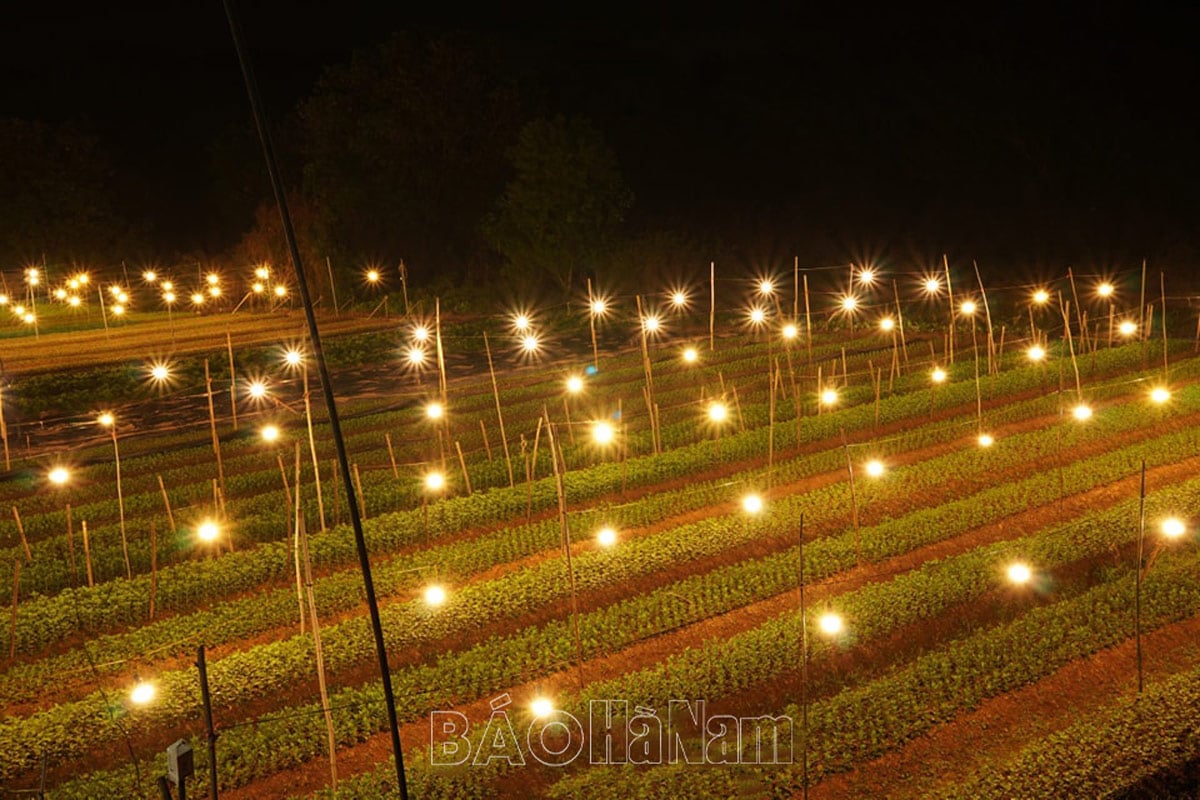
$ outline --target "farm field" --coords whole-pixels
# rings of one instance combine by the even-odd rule
[[[218,316],[3,339],[4,362],[25,417],[0,486],[0,574],[13,590],[0,619],[0,791],[48,786],[48,798],[156,797],[167,744],[184,737],[196,748],[190,796],[206,796],[209,777],[196,648],[205,647],[222,798],[379,798],[395,796],[390,738],[348,508],[350,492],[361,510],[392,675],[409,791],[416,798],[551,797],[1148,797],[1186,780],[1200,761],[1192,713],[1200,694],[1200,358],[1192,341],[1165,336],[1158,319],[1119,336],[1084,318],[1015,301],[1005,326],[962,310],[952,331],[929,310],[893,322],[887,298],[868,318],[786,322],[779,305],[758,328],[733,315],[677,319],[657,332],[641,315],[603,328],[596,346],[583,325],[548,342],[499,318],[458,321],[436,345],[411,339],[418,320],[350,315],[321,321],[332,350],[350,338],[335,383],[354,483],[343,481],[298,314]],[[143,372],[170,356],[171,378],[82,414],[80,400],[19,398],[21,378],[58,365]]]

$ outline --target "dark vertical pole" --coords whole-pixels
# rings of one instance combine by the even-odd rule
[[[298,289],[303,303],[310,339],[328,412],[328,420],[345,487],[353,485],[335,399],[303,266],[285,195],[255,78],[246,51],[241,30],[234,13],[233,0],[223,0],[226,13],[271,182],[296,275]],[[363,579],[366,601],[369,609],[374,642],[379,664],[396,772],[398,794],[403,800],[407,800],[408,796],[394,694],[381,622],[361,520],[356,499],[352,490],[346,498]]]
[[[216,734],[214,728],[211,706],[211,700],[207,675],[206,650],[204,645],[199,645],[196,664],[199,674],[202,705],[206,730],[206,739],[209,776],[209,794],[210,800],[217,800],[218,795],[216,747]]]
[[[170,792],[168,780],[165,776],[159,776],[156,783],[160,794],[161,800],[173,800],[172,796]]]
[[[1141,592],[1144,557],[1145,511],[1145,491],[1146,469],[1144,458],[1141,463],[1141,475],[1139,499],[1139,525],[1137,559],[1137,566],[1135,578],[1135,636],[1136,650],[1137,692],[1140,697],[1143,690],[1143,660],[1141,636]]]
[[[807,700],[808,680],[807,619],[806,612],[803,550],[804,516],[800,513],[798,542],[799,550],[799,595],[801,630],[801,701],[802,723],[802,791],[804,800],[808,799],[808,787],[809,783],[808,766],[809,743],[808,738],[808,704]]]

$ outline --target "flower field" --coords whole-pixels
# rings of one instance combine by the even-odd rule
[[[361,508],[396,700],[409,794],[414,797],[1006,797],[1137,796],[1195,769],[1200,611],[1200,359],[1191,341],[1163,336],[1160,326],[1115,336],[1070,315],[1015,306],[1004,334],[962,310],[949,330],[914,310],[900,340],[893,321],[786,327],[778,304],[761,327],[724,316],[715,335],[700,317],[620,332],[539,334],[528,324],[464,319],[436,330],[436,345],[417,334],[429,321],[342,319],[328,346],[341,355],[336,390],[355,483],[342,481],[309,354],[281,320],[217,346],[188,325],[215,326],[214,318],[178,321],[182,345],[155,386],[83,415],[67,408],[86,402],[46,375],[11,381],[3,401],[26,414],[60,403],[46,430],[12,446],[11,467],[0,481],[0,575],[12,583],[0,620],[0,791],[47,785],[49,798],[156,797],[167,744],[184,737],[196,748],[191,797],[209,792],[197,647],[205,647],[222,798],[396,797],[388,721],[347,504]],[[703,704],[707,721],[672,728],[659,747],[619,737],[614,756],[550,763],[495,750],[499,708],[522,746],[539,723],[551,744],[572,745],[570,729],[543,720],[587,719],[597,705],[616,700],[609,726],[636,733],[680,701]],[[79,369],[147,370],[153,337],[132,325],[108,338],[93,330]],[[69,340],[47,336],[12,362],[33,373],[68,355]],[[787,746],[786,758],[762,759],[763,732]],[[448,746],[495,758],[448,763]],[[433,723],[449,714],[470,729],[453,735]],[[753,718],[756,736],[728,724]]]

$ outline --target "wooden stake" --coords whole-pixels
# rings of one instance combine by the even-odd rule
[[[1165,386],[1169,381],[1168,350],[1168,335],[1166,317],[1165,275],[1160,271],[1160,292],[1162,312],[1162,317],[1163,367],[1163,380]]]
[[[481,417],[479,421],[483,443],[490,463],[493,459],[492,453],[486,427],[484,421]]]
[[[811,321],[810,298],[807,278],[807,274],[803,274],[803,282],[805,313],[805,329],[807,353],[807,362],[811,366],[812,358],[812,341],[813,337]]]
[[[993,354],[995,343],[989,305],[987,298],[986,291],[982,282],[977,263],[973,259],[973,264],[981,293],[981,297],[985,308],[985,316],[987,327],[987,372],[989,376],[993,374]]]
[[[73,526],[71,505],[67,502],[66,507],[66,515],[67,537],[69,562],[72,576],[72,587],[77,587],[77,570],[75,553],[73,541]]]
[[[211,379],[208,358],[204,362],[204,369],[207,401],[207,405],[209,413],[212,444],[216,461],[218,475],[217,479],[220,486],[224,489],[224,477],[219,438],[217,432]],[[225,511],[222,506],[221,511]]]
[[[739,429],[744,432],[745,430],[745,424],[738,394],[735,386],[731,382],[730,386],[731,392],[734,402],[735,408],[737,412],[739,423]]]
[[[395,479],[399,480],[398,470],[392,443],[390,433],[385,432],[385,439],[393,474]]]
[[[326,259],[328,276],[329,278],[331,294],[335,316],[340,316],[340,310],[336,294],[336,285],[330,259],[327,255]]]
[[[560,453],[556,445],[552,426],[544,409],[543,414],[547,422],[548,441],[553,468],[558,504],[561,543],[567,564],[572,606],[572,621],[575,643],[578,676],[581,691],[585,685],[583,670],[583,654],[579,629],[577,593],[572,558],[570,535],[566,507],[565,491],[562,473],[565,469],[565,464],[560,467]]]
[[[226,335],[230,374],[231,396],[230,395],[232,424],[234,431],[238,431],[237,404],[237,392],[235,366],[230,333],[227,330]]]
[[[157,474],[156,476],[162,498],[172,533],[176,533],[177,529],[170,502],[161,474]]]
[[[515,487],[511,458],[504,427],[503,417],[493,362],[486,330],[483,335],[492,385],[501,438],[507,466],[510,483],[510,488]]]
[[[1073,276],[1073,271],[1071,267],[1068,267],[1068,278],[1071,289],[1073,301],[1076,307],[1078,324],[1081,331],[1081,335],[1086,335],[1082,333],[1085,327],[1082,315],[1082,307],[1079,302],[1076,285]],[[1065,322],[1069,327],[1069,320]]]
[[[12,509],[13,515],[21,543],[25,553],[26,563],[32,563],[32,559],[31,550],[25,534],[17,506],[13,504]]]
[[[710,313],[709,317],[710,339],[710,352],[715,350],[715,261],[710,263]]]
[[[336,753],[336,739],[326,682],[324,658],[315,598],[308,542],[302,514],[297,519],[297,529],[299,533],[304,564],[305,582],[313,640],[320,698],[326,725],[328,753],[330,764],[332,786],[336,789],[338,780]]]
[[[314,487],[317,499],[319,520],[322,534],[326,532],[326,520],[323,502],[323,495],[320,476],[320,469],[315,440],[311,409],[310,393],[307,364],[305,364],[303,370],[303,379],[304,401],[307,432],[314,476]]]
[[[352,466],[353,477],[356,485],[356,489],[361,511],[361,519],[367,520],[367,513],[365,501],[365,497],[362,486],[361,479],[357,463],[353,463]]]
[[[769,422],[768,455],[767,490],[772,487],[774,446],[774,426],[776,394],[775,387],[777,371],[777,364],[774,371],[776,372],[771,373],[770,379],[769,400]],[[771,364],[768,365],[769,372],[771,372]]]
[[[301,515],[300,493],[301,479],[300,463],[301,459],[299,442],[295,444],[294,465],[294,483],[296,487],[296,491],[291,501],[293,511],[289,521],[289,530],[292,535],[291,546],[295,577],[298,607],[298,615],[300,634],[304,633],[306,616],[302,585],[301,548],[299,522]]]
[[[572,446],[575,446],[575,434],[573,426],[571,422],[568,397],[565,393],[562,397],[564,412],[565,423],[569,433]]]
[[[470,478],[461,446],[459,441],[455,440],[454,444],[462,472],[465,486],[467,491],[469,497],[473,492]]]
[[[858,507],[853,466],[844,430],[841,429],[842,444],[846,459],[852,503],[852,519],[855,541],[856,565],[861,565],[861,550]]]
[[[909,357],[907,351],[906,338],[898,289],[895,279],[893,279],[893,285],[895,302],[897,313],[897,326],[899,330],[901,344],[905,364],[908,365]]]
[[[82,520],[81,524],[87,577],[89,588],[94,586],[94,581],[93,572],[90,554],[90,546],[87,525],[87,520]]]
[[[794,256],[794,281],[793,304],[793,310],[792,319],[797,321],[798,317],[799,291],[800,293],[799,279],[798,256]]]
[[[943,259],[947,286],[949,309],[949,316],[947,344],[948,364],[952,365],[954,361],[955,329],[955,312],[953,300],[951,277],[948,265],[948,259],[945,253]]]
[[[595,299],[593,292],[591,279],[587,277],[588,307],[589,321],[591,340],[593,351],[593,368],[598,371],[598,350],[595,325],[595,320],[596,316],[594,304]],[[485,343],[486,341],[486,332],[485,334]]]

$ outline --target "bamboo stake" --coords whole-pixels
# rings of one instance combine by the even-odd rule
[[[319,520],[322,534],[326,532],[326,519],[323,501],[323,495],[320,477],[320,468],[316,445],[312,418],[307,363],[303,369],[303,379],[304,401],[307,432],[314,476],[314,487],[317,499]]]
[[[12,509],[15,522],[21,543],[24,550],[26,563],[32,563],[32,559],[31,550],[28,542],[26,536],[17,506],[13,504]]]
[[[511,458],[504,427],[503,417],[490,347],[486,331],[483,335],[492,385],[501,438],[505,456],[510,484],[510,488],[515,487]]]
[[[736,387],[731,382],[730,386],[731,392],[734,402],[735,408],[737,412],[739,423],[739,430],[745,432],[745,424]]]
[[[367,511],[365,501],[365,497],[362,486],[361,479],[357,463],[353,463],[352,466],[353,477],[355,482],[355,487],[361,510],[361,519],[367,520]]]
[[[399,480],[398,470],[390,434],[391,433],[385,432],[385,439],[392,471],[395,479]]]
[[[987,372],[989,376],[993,374],[993,354],[995,343],[989,305],[985,289],[978,269],[977,262],[973,259],[973,264],[981,294],[981,298],[985,308],[985,316],[987,328]]]
[[[640,295],[636,295],[636,305],[638,314],[646,391],[646,401],[650,424],[653,449],[655,455],[660,454],[660,444],[658,436],[658,427],[655,415],[654,392],[652,370],[648,353],[647,334]]]
[[[301,459],[299,442],[295,444],[294,465],[294,481],[296,488],[296,492],[291,502],[293,513],[289,518],[289,527],[291,535],[291,553],[294,564],[295,579],[298,607],[298,617],[301,636],[304,632],[306,618],[302,584],[301,551],[300,533],[298,521],[301,515],[300,496],[300,463]]]
[[[579,616],[575,576],[573,568],[569,527],[566,506],[565,490],[563,478],[564,464],[560,467],[560,460],[561,453],[556,445],[552,425],[544,408],[543,413],[547,423],[548,441],[553,468],[558,505],[561,542],[567,566],[571,596],[572,622],[575,644],[579,683],[582,691],[585,685],[583,670],[583,654],[579,626]]]
[[[1146,322],[1145,313],[1146,305],[1145,301],[1146,273],[1147,262],[1144,258],[1142,263],[1139,304],[1139,334],[1144,338],[1146,335]]]
[[[483,442],[489,462],[493,461],[492,453],[486,427],[484,421],[481,417],[479,421],[481,432]]]
[[[1075,376],[1077,391],[1077,399],[1079,403],[1083,402],[1080,376],[1076,359],[1069,321],[1069,302],[1066,306],[1062,306],[1061,294],[1059,295],[1060,305],[1063,310],[1065,336],[1068,347]]]
[[[90,546],[86,519],[81,521],[82,535],[88,584],[89,588],[94,587],[94,581],[92,565],[90,553]]]
[[[21,560],[14,560],[12,601],[9,639],[10,641],[10,648],[9,657],[10,661],[15,659],[16,647],[16,627],[18,611],[19,595],[19,584],[21,569]]]
[[[776,400],[775,379],[778,370],[776,365],[776,373],[771,375],[770,379],[769,398],[769,422],[768,455],[767,489],[770,490],[772,486],[773,472],[775,407]],[[771,370],[771,366],[769,363],[768,367],[769,373]]]
[[[238,431],[237,404],[236,406],[237,392],[235,366],[230,333],[227,330],[226,335],[229,365],[230,369],[230,377],[231,393],[230,398],[232,423],[234,431]]]
[[[1071,289],[1073,301],[1076,307],[1078,324],[1081,331],[1081,335],[1086,335],[1082,333],[1085,327],[1082,315],[1082,307],[1079,302],[1076,285],[1073,276],[1072,268],[1068,266],[1068,278]],[[1069,327],[1069,320],[1065,322]]]
[[[905,364],[907,365],[909,360],[907,349],[902,312],[896,280],[893,278],[893,285],[895,302],[897,313],[897,326],[899,330],[901,344]]]
[[[598,348],[596,335],[595,322],[596,315],[595,306],[595,298],[593,292],[591,279],[587,277],[588,307],[589,323],[593,353],[593,368],[598,371]],[[486,341],[486,332],[485,334],[485,343]]]
[[[710,352],[715,350],[715,262],[710,262],[710,313],[709,317],[710,341]]]
[[[947,286],[949,309],[949,317],[947,342],[948,364],[952,365],[954,361],[955,329],[955,313],[953,299],[951,276],[948,265],[948,259],[946,254],[943,254],[943,259]]]
[[[299,515],[296,520],[303,554],[305,577],[305,585],[309,609],[320,698],[326,726],[328,752],[329,756],[332,786],[336,790],[338,779],[336,752],[336,739],[326,681],[324,657],[316,605],[309,550],[303,515]]]
[[[572,446],[575,446],[575,432],[571,421],[570,414],[569,402],[567,394],[563,394],[562,397],[564,412],[565,423],[569,433]]]
[[[457,452],[459,462],[461,468],[468,497],[473,493],[472,487],[463,452],[459,441],[455,440],[454,445]]]
[[[812,358],[812,327],[811,322],[810,299],[807,277],[804,273],[803,278],[804,301],[805,307],[805,329],[807,353],[807,362],[811,366]]]
[[[119,523],[123,555],[127,573],[127,579],[132,579],[132,575],[126,530],[120,463],[116,425],[115,421],[110,429],[114,449],[116,482],[119,516]]]
[[[207,403],[209,413],[211,436],[217,467],[218,476],[217,480],[222,488],[224,487],[224,477],[219,438],[217,432],[211,379],[208,361],[207,357],[204,361],[204,367]]]
[[[336,294],[336,285],[330,259],[327,255],[326,259],[327,267],[327,271],[330,283],[331,296],[335,313],[335,316],[340,316],[340,310]]]
[[[845,346],[841,347],[841,355],[843,387],[848,387],[848,366]]]
[[[445,368],[444,353],[440,328],[440,298],[435,298],[435,341],[437,361],[439,372],[439,384],[442,404],[444,408],[448,408],[447,382]],[[448,419],[447,421],[447,431],[448,429]]]
[[[1165,386],[1169,381],[1168,350],[1168,336],[1166,316],[1165,274],[1160,271],[1160,292],[1162,312],[1162,321],[1163,363],[1163,380]]]
[[[175,522],[171,505],[161,474],[157,474],[156,476],[162,498],[172,533],[177,533],[177,527]]]
[[[66,507],[67,539],[69,561],[72,577],[72,587],[77,587],[77,569],[75,552],[73,540],[73,526],[71,505],[67,502]]]
[[[855,541],[856,565],[861,565],[861,550],[859,520],[859,513],[853,467],[844,429],[841,429],[842,444],[846,459],[852,503],[852,519]]]
[[[799,282],[798,256],[794,256],[794,281],[793,304],[793,310],[792,319],[797,321],[799,314],[798,316],[799,293],[800,289]]]

